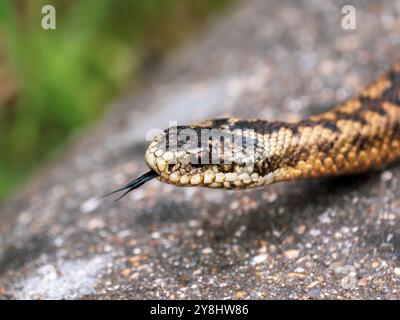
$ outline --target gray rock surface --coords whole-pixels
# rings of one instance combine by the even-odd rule
[[[178,188],[153,180],[120,202],[113,203],[108,199],[97,201],[98,196],[137,176],[146,170],[143,158],[148,130],[167,127],[170,120],[188,123],[219,116],[231,116],[277,120],[295,120],[322,110],[354,94],[396,60],[400,47],[400,1],[348,1],[357,8],[357,29],[349,32],[341,28],[341,3],[336,1],[278,1],[253,0],[244,1],[210,23],[204,32],[166,60],[135,94],[114,105],[100,124],[73,142],[61,159],[48,164],[26,187],[0,209],[0,298],[96,298],[107,299],[180,298],[267,299],[298,298],[303,299],[400,298],[400,166],[394,166],[381,173],[357,177],[276,184],[261,189],[236,192],[195,188]]]

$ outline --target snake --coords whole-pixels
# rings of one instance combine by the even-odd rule
[[[145,160],[150,171],[107,195],[125,191],[117,200],[149,181],[155,178],[163,182],[183,187],[193,186],[228,189],[245,189],[259,187],[277,182],[347,175],[379,170],[399,160],[400,156],[400,59],[388,70],[354,96],[338,104],[326,111],[296,122],[270,121],[256,119],[246,120],[235,118],[221,118],[184,126],[169,127],[151,141],[145,153]]]

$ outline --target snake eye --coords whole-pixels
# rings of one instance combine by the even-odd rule
[[[195,168],[198,168],[203,166],[202,161],[201,154],[199,153],[193,156],[191,165]]]

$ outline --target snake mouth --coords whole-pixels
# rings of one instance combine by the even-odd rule
[[[103,198],[121,191],[126,190],[122,195],[115,200],[116,202],[124,197],[130,192],[138,188],[147,182],[157,177],[158,177],[158,173],[153,170],[149,171],[138,178],[131,181],[129,183],[122,187],[118,189],[104,195],[100,198]]]

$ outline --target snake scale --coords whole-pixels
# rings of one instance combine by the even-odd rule
[[[196,186],[231,189],[241,189],[258,187],[280,181],[315,178],[353,174],[382,168],[400,159],[400,61],[394,64],[388,71],[364,89],[355,97],[341,103],[330,110],[295,123],[281,122],[272,122],[261,120],[242,120],[234,118],[216,119],[192,125],[166,129],[151,142],[146,152],[145,159],[150,171],[110,194],[124,190],[126,191],[120,198],[153,178],[157,178],[161,181],[179,186]],[[207,136],[203,132],[212,132],[220,135],[215,140],[211,134]]]

